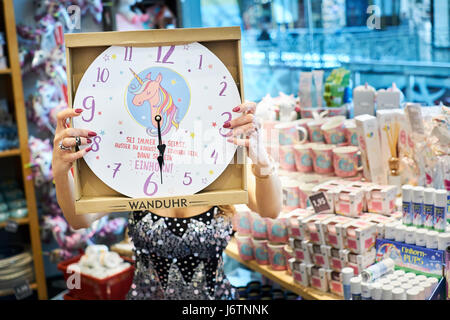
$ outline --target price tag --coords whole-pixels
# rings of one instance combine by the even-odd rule
[[[313,207],[315,212],[318,213],[329,210],[331,208],[325,195],[324,192],[319,192],[319,193],[309,196],[310,203],[311,203]]]
[[[14,287],[14,290],[15,296],[17,300],[21,300],[26,298],[32,295],[32,290],[27,280],[24,280],[23,282],[18,285]]]
[[[5,227],[5,231],[13,233],[16,233],[18,229],[19,225],[16,221],[12,220],[8,220]]]

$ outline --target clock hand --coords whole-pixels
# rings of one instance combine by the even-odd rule
[[[164,154],[166,146],[166,145],[162,143],[162,141],[160,123],[162,119],[160,115],[156,115],[155,118],[156,123],[157,121],[158,133],[158,142],[159,142],[157,147],[159,151],[159,155],[160,154],[157,159],[159,164],[160,169],[161,183],[162,184],[163,183],[162,178],[162,167],[164,164]]]

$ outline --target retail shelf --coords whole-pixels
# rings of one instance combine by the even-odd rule
[[[0,297],[3,296],[14,295],[14,289],[4,289],[0,290]],[[38,288],[37,283],[32,283],[31,285],[30,283],[30,288],[34,290],[36,290]]]
[[[245,261],[240,258],[238,251],[236,240],[233,238],[228,245],[225,251],[225,253],[234,259],[251,269],[262,274],[264,276],[273,281],[278,283],[282,287],[295,293],[308,300],[342,300],[342,297],[329,293],[325,293],[318,290],[310,287],[306,287],[296,284],[291,276],[284,271],[276,271],[272,270],[269,266],[259,265],[255,260],[249,261]]]
[[[29,222],[29,218],[27,217],[25,218],[15,219],[11,218],[10,220],[12,220],[16,222],[20,225],[28,224]],[[2,228],[6,226],[7,222],[4,222],[0,223],[0,228]]]
[[[7,69],[0,69],[0,74],[10,74],[11,73],[11,69],[9,68],[5,68]]]
[[[20,150],[18,149],[9,149],[11,150],[0,151],[0,158],[4,157],[8,157],[13,156],[20,155]]]

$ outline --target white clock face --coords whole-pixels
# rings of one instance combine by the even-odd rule
[[[240,95],[231,75],[222,62],[210,51],[198,42],[187,45],[145,48],[111,46],[98,56],[85,72],[76,92],[73,108],[83,108],[83,113],[73,119],[73,127],[88,129],[98,134],[93,138],[92,149],[83,158],[94,173],[107,185],[118,192],[130,197],[157,197],[190,195],[202,190],[214,181],[224,170],[233,158],[237,146],[226,141],[231,132],[222,125],[236,116],[231,110],[241,103]]]

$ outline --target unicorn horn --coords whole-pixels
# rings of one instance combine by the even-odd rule
[[[143,82],[141,78],[130,68],[129,68],[130,70],[133,74],[137,80],[140,84],[141,86],[143,83]]]

